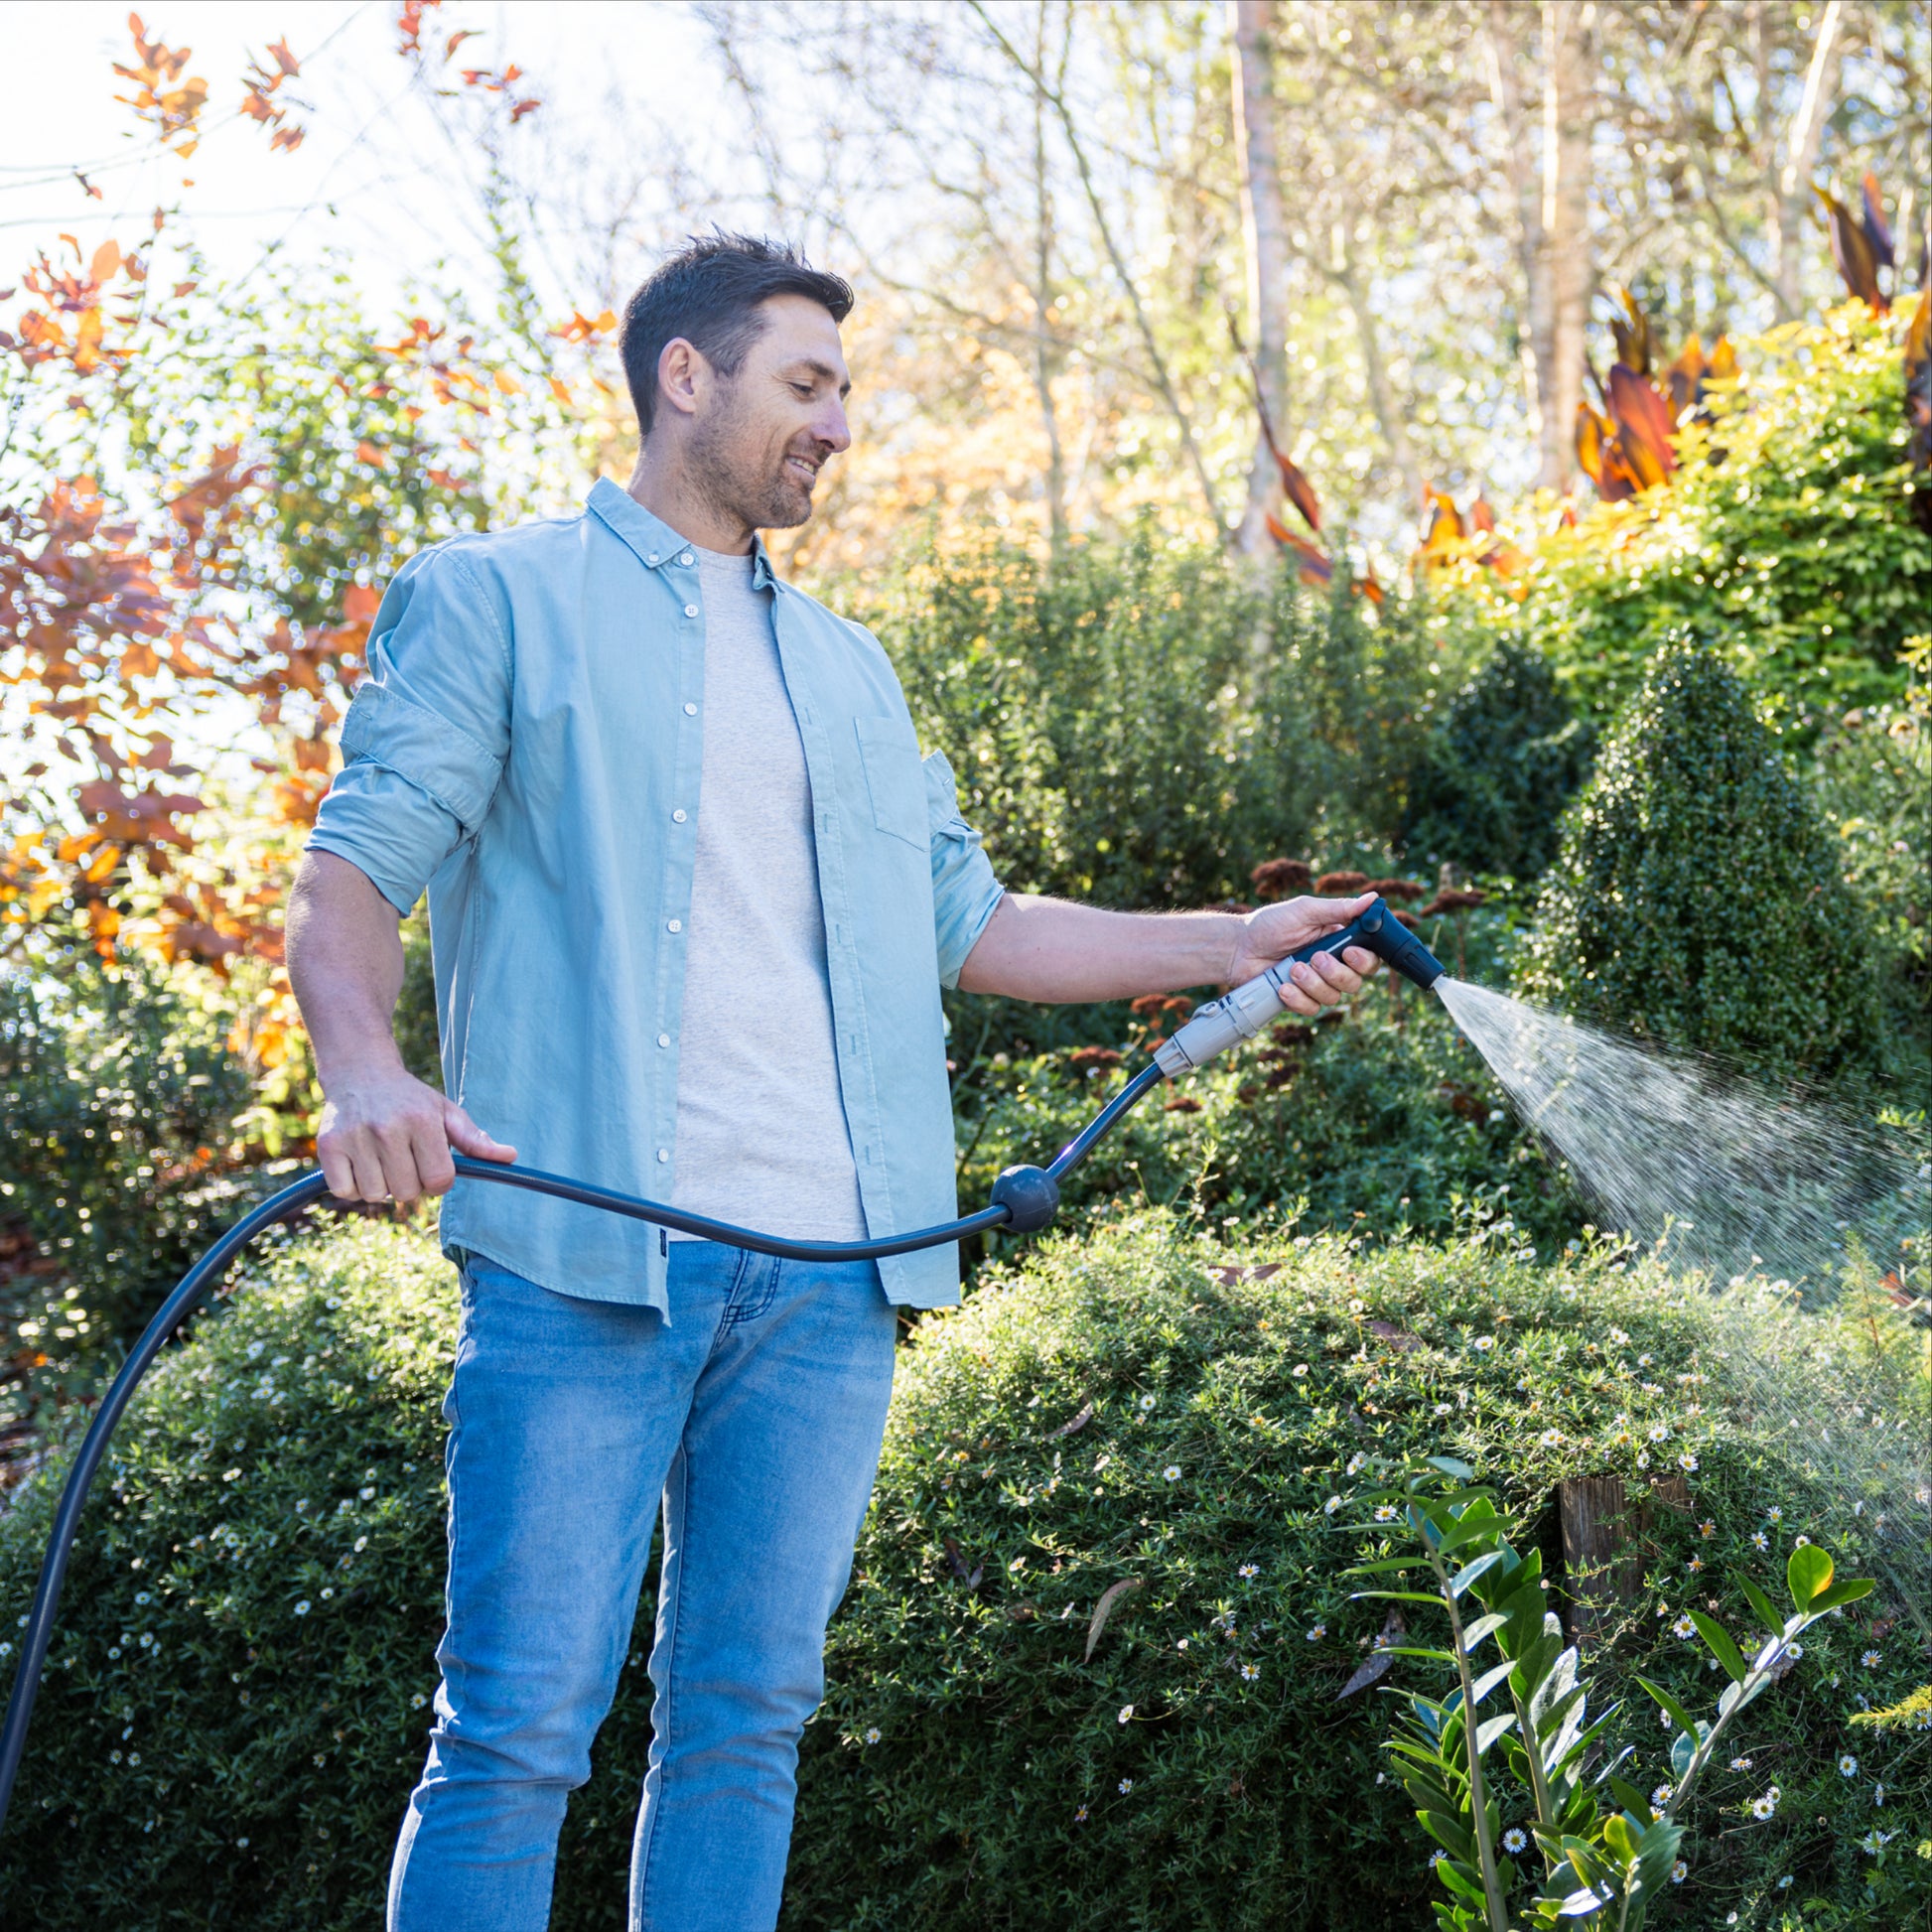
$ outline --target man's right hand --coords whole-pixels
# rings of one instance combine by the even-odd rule
[[[333,1194],[343,1199],[412,1201],[424,1193],[442,1194],[456,1179],[451,1151],[503,1164],[515,1161],[516,1151],[495,1141],[472,1120],[464,1109],[398,1066],[394,1071],[339,1082],[325,1104],[316,1151]]]

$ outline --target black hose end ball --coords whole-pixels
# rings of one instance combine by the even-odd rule
[[[1008,1229],[1013,1232],[1030,1233],[1045,1228],[1055,1219],[1059,1201],[1059,1188],[1053,1177],[1036,1166],[1012,1166],[1001,1172],[991,1189],[991,1203],[1008,1209]]]

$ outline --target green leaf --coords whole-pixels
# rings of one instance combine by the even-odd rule
[[[1472,1687],[1472,1702],[1479,1704],[1492,1688],[1513,1673],[1514,1664],[1506,1660],[1474,1680]]]
[[[1418,1813],[1420,1824],[1455,1858],[1466,1861],[1472,1857],[1474,1842],[1471,1832],[1457,1817],[1432,1808]]]
[[[1698,1735],[1697,1722],[1677,1699],[1639,1674],[1636,1680],[1670,1717],[1677,1725],[1694,1737]]]
[[[1572,1892],[1563,1900],[1559,1908],[1559,1915],[1565,1917],[1577,1917],[1596,1911],[1602,1904],[1608,1902],[1614,1895],[1606,1886],[1601,1893],[1586,1888]]]
[[[1441,1595],[1402,1591],[1371,1590],[1351,1593],[1348,1600],[1387,1600],[1419,1602],[1441,1607],[1443,1600]]]
[[[1516,1724],[1516,1715],[1512,1712],[1492,1719],[1481,1725],[1476,1733],[1476,1747],[1479,1759],[1496,1739]]]
[[[1772,1637],[1782,1635],[1783,1621],[1766,1594],[1753,1584],[1749,1578],[1739,1574],[1736,1581],[1763,1626]]]
[[[1452,1860],[1445,1859],[1436,1864],[1435,1869],[1440,1879],[1450,1889],[1486,1906],[1487,1901],[1479,1882],[1464,1873]]]
[[[1449,1581],[1450,1595],[1460,1595],[1477,1580],[1504,1560],[1505,1553],[1501,1551],[1492,1551],[1477,1558]]]
[[[1468,1624],[1463,1631],[1463,1642],[1465,1650],[1470,1650],[1485,1637],[1507,1625],[1510,1619],[1506,1614],[1490,1612]]]
[[[1498,1515],[1485,1515],[1472,1519],[1462,1519],[1443,1535],[1435,1547],[1438,1556],[1445,1556],[1469,1544],[1484,1540],[1499,1540],[1506,1536],[1511,1526],[1508,1518]]]
[[[1700,1610],[1690,1609],[1687,1613],[1706,1642],[1733,1682],[1741,1682],[1747,1674],[1747,1667],[1735,1643],[1716,1620]]]
[[[1794,1549],[1787,1565],[1787,1582],[1794,1605],[1801,1612],[1809,1608],[1814,1598],[1830,1587],[1835,1566],[1828,1553],[1815,1544],[1806,1544]]]
[[[1644,1823],[1648,1823],[1653,1814],[1644,1794],[1620,1777],[1610,1775],[1605,1782],[1623,1811],[1629,1813]],[[1613,1830],[1619,1834],[1627,1834],[1629,1828],[1626,1820],[1619,1815],[1606,1822],[1604,1834],[1607,1841],[1612,1839]],[[1626,1859],[1635,1855],[1617,1845],[1618,1855]]]
[[[1847,1580],[1832,1585],[1812,1599],[1808,1609],[1813,1615],[1821,1614],[1844,1603],[1858,1600],[1871,1593],[1875,1587],[1873,1580]]]
[[[1440,1455],[1426,1458],[1428,1465],[1461,1482],[1468,1483],[1474,1481],[1474,1472],[1470,1465],[1456,1457]]]
[[[1360,1576],[1395,1573],[1427,1567],[1427,1559],[1423,1557],[1397,1557],[1352,1566],[1342,1572],[1343,1576]]]

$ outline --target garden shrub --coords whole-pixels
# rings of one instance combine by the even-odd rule
[[[1863,912],[1841,879],[1838,853],[1735,674],[1708,649],[1679,641],[1663,650],[1609,733],[1590,780],[1565,815],[1559,856],[1543,883],[1537,924],[1521,956],[1516,991],[1577,1016],[1674,1048],[1698,1050],[1786,1076],[1822,1078],[1869,1058],[1876,1019]]]
[[[1249,869],[1280,852],[1386,846],[1399,810],[1399,782],[1419,735],[1428,653],[1417,612],[1395,599],[1376,609],[1350,594],[1316,598],[1282,572],[1260,588],[1218,552],[1155,543],[1146,535],[1122,545],[1077,545],[1053,566],[1011,546],[926,555],[883,586],[840,592],[841,608],[871,624],[895,659],[923,743],[945,753],[957,773],[964,813],[981,830],[1000,877],[1015,891],[1056,893],[1125,907],[1198,904],[1247,895]]]
[[[879,1491],[831,1646],[829,1703],[809,1730],[784,1925],[796,1932],[1063,1926],[1406,1928],[1424,1922],[1428,1843],[1380,1770],[1391,1712],[1377,1696],[1336,1700],[1388,1606],[1349,1601],[1348,1563],[1390,1549],[1348,1500],[1374,1456],[1449,1450],[1479,1467],[1540,1522],[1547,1562],[1561,1557],[1547,1500],[1562,1477],[1611,1468],[1636,1484],[1689,1458],[1690,1515],[1660,1510],[1645,1581],[1597,1668],[1599,1709],[1632,1666],[1703,1706],[1716,1690],[1674,1622],[1694,1591],[1742,1610],[1730,1572],[1774,1575],[1799,1528],[1855,1565],[1862,1521],[1740,1421],[1708,1305],[1653,1268],[1624,1269],[1602,1248],[1539,1270],[1503,1234],[1430,1247],[1285,1238],[1235,1254],[1149,1216],[1083,1242],[1059,1238],[980,1290],[961,1311],[920,1323],[902,1360]],[[1692,1871],[1669,1922],[1714,1927],[1784,1873],[1860,1912],[1872,1902],[1858,1839],[1872,1825],[1921,1836],[1932,1797],[1924,1748],[1845,1731],[1846,1715],[1913,1684],[1911,1645],[1840,1618],[1738,1746],[1755,1768],[1723,1772],[1693,1810]],[[1650,1788],[1668,1740],[1640,1696],[1623,1720],[1633,1779]],[[1784,1805],[1768,1828],[1737,1829],[1742,1807],[1775,1777]],[[1093,1655],[1084,1656],[1097,1603],[1124,1583]],[[1856,1780],[1836,1767],[1849,1748],[1863,1760]]]
[[[165,970],[138,956],[108,968],[78,945],[67,959],[36,959],[0,980],[0,1223],[10,1238],[4,1312],[29,1350],[55,1358],[87,1357],[139,1331],[160,1296],[234,1212],[236,1180],[226,1170],[237,1116],[251,1097],[248,1074],[226,1045],[227,1019],[191,998]]]
[[[1587,771],[1594,739],[1587,721],[1577,718],[1543,655],[1506,639],[1451,700],[1407,778],[1405,810],[1396,841],[1412,865],[1449,862],[1466,872],[1532,881],[1545,870],[1554,856],[1558,818]]]
[[[829,1702],[807,1731],[787,1918],[790,1927],[1298,1926],[1344,1932],[1416,1923],[1428,1851],[1392,1787],[1375,1783],[1386,1705],[1334,1697],[1381,1619],[1342,1573],[1367,1542],[1324,1503],[1368,1479],[1361,1456],[1443,1447],[1482,1464],[1533,1510],[1563,1475],[1613,1467],[1640,1484],[1652,1426],[1697,1460],[1691,1519],[1664,1518],[1649,1554],[1655,1580],[1615,1632],[1615,1657],[1688,1692],[1697,1659],[1652,1610],[1681,1603],[1691,1556],[1717,1580],[1760,1561],[1750,1537],[1805,1531],[1856,1565],[1858,1520],[1736,1414],[1702,1301],[1597,1249],[1537,1269],[1499,1221],[1441,1247],[1280,1239],[1230,1251],[1146,1215],[1088,1240],[1054,1238],[1000,1274],[962,1312],[921,1322],[904,1357],[876,1503],[831,1645]],[[9,1923],[45,1932],[357,1931],[378,1919],[391,1841],[423,1751],[444,1567],[441,1399],[456,1329],[454,1276],[419,1229],[355,1220],[282,1243],[157,1371],[125,1423],[76,1546],[63,1617],[0,1863]],[[1678,1922],[1704,1927],[1783,1869],[1833,1897],[1868,1898],[1855,1838],[1874,1820],[1922,1834],[1927,1804],[1924,1739],[1842,1729],[1859,1703],[1894,1704],[1920,1681],[1908,1645],[1835,1626],[1748,1729],[1759,1770],[1714,1781]],[[620,1932],[629,1836],[647,1741],[647,1592],[621,1691],[567,1824],[554,1922],[559,1932]],[[26,1612],[61,1472],[52,1461],[0,1518],[0,1633]],[[1760,1788],[1768,1769],[1787,1797],[1770,1826],[1708,1832]],[[1081,1659],[1098,1597],[1131,1577],[1091,1661]],[[1631,1739],[1654,1756],[1660,1733],[1633,1718]]]
[[[1799,730],[1851,707],[1898,700],[1905,682],[1899,648],[1932,604],[1932,537],[1913,520],[1901,347],[1906,306],[1887,318],[1855,301],[1814,322],[1791,323],[1736,344],[1741,370],[1734,383],[1718,383],[1706,401],[1714,420],[1679,432],[1680,467],[1664,485],[1622,503],[1594,505],[1570,529],[1538,538],[1535,565],[1506,579],[1476,568],[1467,574],[1466,594],[1491,626],[1545,651],[1591,710],[1608,711],[1632,692],[1661,643],[1682,630],[1703,639]]]
[[[1910,640],[1907,657],[1917,663],[1919,679],[1904,705],[1846,713],[1821,738],[1814,770],[1814,791],[1825,823],[1839,835],[1843,882],[1863,912],[1862,938],[1875,966],[1881,998],[1880,1043],[1886,1083],[1923,1109],[1932,1103],[1932,638]]]

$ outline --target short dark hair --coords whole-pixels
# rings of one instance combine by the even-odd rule
[[[655,411],[658,363],[664,346],[676,338],[687,340],[725,376],[735,375],[765,325],[756,312],[766,299],[783,294],[800,294],[823,306],[841,324],[854,306],[854,291],[842,277],[813,268],[795,246],[767,238],[721,232],[690,238],[690,245],[662,262],[633,294],[625,307],[620,338],[621,354],[641,434],[648,434]]]

